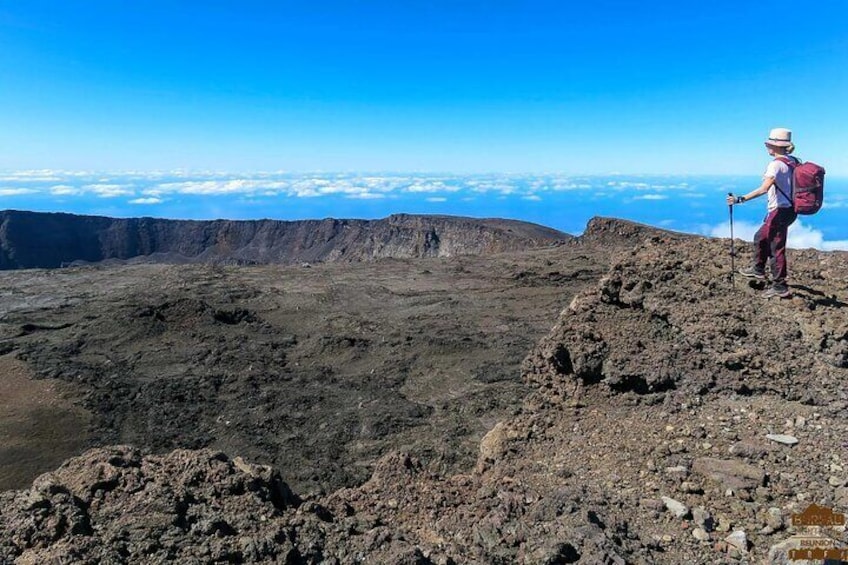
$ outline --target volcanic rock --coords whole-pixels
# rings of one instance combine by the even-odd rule
[[[731,547],[743,553],[747,553],[748,549],[748,542],[747,537],[745,532],[741,530],[738,530],[733,532],[725,538],[725,542]]]
[[[788,435],[784,434],[767,434],[766,437],[767,439],[786,445],[794,445],[798,443],[798,439],[793,436]]]
[[[788,514],[800,513],[810,501],[844,511],[828,478],[845,467],[844,443],[848,430],[842,411],[829,409],[844,400],[846,341],[848,337],[848,255],[790,250],[793,300],[761,301],[755,288],[731,283],[728,276],[727,242],[651,231],[631,228],[608,232],[618,252],[597,284],[561,298],[563,309],[552,329],[529,351],[521,367],[528,389],[519,408],[490,420],[477,439],[492,431],[478,451],[478,461],[447,472],[398,446],[373,464],[369,480],[327,493],[291,494],[279,483],[285,469],[248,472],[219,452],[203,450],[157,455],[116,448],[95,451],[36,481],[32,488],[0,494],[0,558],[106,560],[126,555],[205,561],[226,559],[250,562],[358,563],[417,562],[491,564],[524,563],[609,563],[708,564],[738,559],[764,563],[787,535],[762,524],[776,521],[772,507]],[[692,469],[688,480],[704,478],[704,493],[686,492],[678,502],[692,508],[705,534],[708,514],[718,517],[714,548],[688,531],[692,524],[656,511],[660,494],[676,492],[684,476],[665,469]],[[805,440],[792,448],[730,452],[733,447],[803,417]],[[211,310],[187,304],[158,311],[165,320],[209,319]],[[355,341],[326,343],[331,354],[362,355]],[[249,525],[228,513],[230,505],[267,520]],[[604,230],[565,247],[585,251]],[[745,498],[723,496],[727,486],[746,492]],[[100,520],[123,521],[120,533]],[[155,314],[143,318],[155,327],[160,321]]]
[[[674,516],[678,518],[682,518],[686,517],[689,513],[689,509],[682,503],[672,498],[663,496],[661,499],[666,507]]]
[[[447,216],[420,216],[400,214],[377,220],[231,221],[189,221],[142,218],[123,219],[55,213],[41,213],[0,210],[0,269],[54,268],[80,262],[96,262],[137,258],[148,262],[258,264],[270,263],[297,264],[321,261],[355,261],[388,257],[443,257],[461,255],[475,255],[548,246],[572,238],[566,234],[541,226],[518,221],[494,219],[475,219]]]
[[[765,483],[766,475],[761,468],[734,460],[725,460],[707,457],[696,459],[693,464],[693,471],[717,483],[724,489],[755,489]]]

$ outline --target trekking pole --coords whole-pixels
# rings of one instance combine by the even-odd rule
[[[731,271],[730,276],[732,285],[735,289],[735,280],[734,276],[735,270],[735,247],[734,242],[733,219],[733,205],[731,204],[729,205],[730,231],[730,245],[731,267]],[[733,196],[733,193],[728,193],[728,196]]]

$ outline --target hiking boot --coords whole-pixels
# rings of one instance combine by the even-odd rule
[[[762,295],[763,299],[776,298],[788,298],[792,295],[787,285],[774,285],[766,290]]]
[[[765,279],[765,269],[754,266],[752,267],[745,267],[738,269],[738,273],[746,277],[753,278],[761,280]]]

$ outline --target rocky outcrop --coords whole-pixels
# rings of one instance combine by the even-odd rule
[[[161,563],[170,562],[257,562],[296,563],[302,559],[291,528],[281,517],[299,513],[301,522],[320,521],[324,514],[314,505],[302,505],[274,470],[268,467],[247,464],[238,458],[231,460],[222,453],[208,450],[174,452],[165,456],[145,456],[127,445],[93,450],[69,461],[55,472],[42,475],[27,492],[0,494],[0,560],[4,563],[40,563],[72,561],[76,563],[133,562]]]
[[[660,237],[667,241],[695,238],[694,235],[660,229],[652,226],[622,219],[598,216],[590,219],[583,233],[578,238],[579,242],[585,244],[609,246],[615,247],[619,246],[630,247],[637,241]]]
[[[122,219],[54,213],[2,211],[0,215],[0,269],[35,268],[54,268],[78,262],[98,262],[108,260],[184,263],[190,262],[252,264],[278,263],[285,264],[324,261],[357,261],[388,257],[438,257],[518,250],[550,245],[572,237],[555,230],[523,222],[495,219],[477,219],[443,216],[420,216],[401,214],[374,221],[329,219],[296,221],[259,220],[255,221],[184,221],[147,218]]]
[[[731,281],[727,251],[719,241],[702,238],[682,238],[670,233],[658,233],[640,240],[640,247],[623,253],[593,291],[575,296],[551,333],[529,358],[527,374],[552,390],[597,383],[613,391],[645,394],[682,389],[693,396],[714,389],[745,395],[769,393],[814,405],[835,393],[837,369],[848,369],[848,317],[842,297],[846,289],[841,273],[848,269],[848,255],[840,252],[826,253],[808,250],[792,252],[793,299],[770,302],[758,296],[765,284],[736,275]]]

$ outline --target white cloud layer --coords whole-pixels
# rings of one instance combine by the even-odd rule
[[[825,240],[823,232],[805,225],[800,219],[790,226],[787,239],[787,247],[795,249],[813,248],[826,251],[839,250],[848,250],[848,240]],[[742,221],[733,221],[733,234],[734,238],[752,241],[755,234],[761,225]],[[706,235],[725,238],[730,237],[730,221],[711,227],[706,233]]]
[[[596,197],[605,192],[611,197],[617,194],[648,200],[662,200],[667,191],[675,191],[687,197],[698,197],[703,195],[687,182],[657,182],[652,180],[600,177],[575,177],[562,174],[534,175],[495,174],[449,176],[426,174],[393,174],[377,175],[320,173],[310,174],[295,174],[278,172],[237,175],[211,171],[203,173],[182,171],[127,172],[113,174],[44,170],[5,173],[0,180],[15,181],[42,193],[57,196],[83,196],[92,194],[104,198],[159,198],[171,194],[195,196],[222,196],[231,195],[302,198],[333,196],[368,199],[390,194],[444,197],[460,192],[487,195],[529,197],[533,199],[549,193],[582,192]]]
[[[19,171],[0,175],[0,182],[34,182],[53,182],[61,180],[62,177],[51,171],[46,170],[44,171]]]
[[[149,205],[158,204],[164,202],[160,199],[155,197],[147,197],[145,198],[140,198],[134,199],[129,201],[130,204],[143,205]]]
[[[376,193],[366,191],[362,192],[351,192],[345,195],[347,198],[358,199],[364,199],[368,200],[381,199],[386,197],[386,195],[382,193]]]
[[[38,191],[33,189],[23,188],[18,188],[2,187],[0,190],[0,196],[15,196],[31,194],[37,193]]]
[[[70,185],[55,185],[50,187],[50,194],[58,196],[66,196],[77,195],[82,194],[83,191]]]
[[[234,194],[252,193],[258,190],[281,189],[288,189],[288,183],[281,182],[245,179],[231,179],[226,180],[187,181],[183,182],[159,184],[155,189],[163,193],[174,193],[198,195],[211,195]]]
[[[81,187],[86,191],[91,192],[103,198],[114,198],[122,196],[129,196],[134,195],[134,192],[129,185],[119,184],[97,183],[95,184],[88,184]]]

